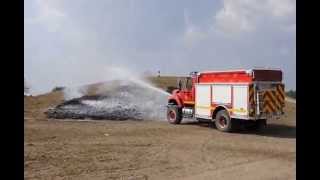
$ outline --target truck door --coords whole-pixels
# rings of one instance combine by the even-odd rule
[[[211,85],[197,84],[195,86],[195,113],[196,117],[206,118],[210,118],[211,114],[210,115],[211,109]]]
[[[234,108],[233,114],[237,115],[244,116],[248,115],[248,86],[246,85],[234,85],[233,88],[233,110]]]
[[[192,82],[190,77],[188,77],[186,78],[180,79],[179,82],[179,86],[181,90],[181,96],[182,96],[181,98],[186,102],[190,102],[194,101],[194,98],[192,92]]]

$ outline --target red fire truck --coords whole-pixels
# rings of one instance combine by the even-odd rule
[[[284,114],[285,99],[284,86],[282,82],[282,71],[274,69],[250,69],[248,70],[211,71],[201,72],[192,72],[188,78],[187,77],[183,84],[180,80],[178,89],[173,90],[172,95],[168,98],[167,115],[168,121],[173,124],[179,124],[183,118],[195,118],[199,120],[208,120],[214,122],[218,130],[225,132],[229,132],[237,129],[240,124],[250,124],[257,129],[266,125],[267,119],[274,118],[278,118]]]

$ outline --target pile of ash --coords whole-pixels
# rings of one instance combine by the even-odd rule
[[[129,120],[127,119],[135,120],[152,119],[156,119],[160,120],[165,118],[165,107],[167,96],[158,92],[139,86],[133,83],[126,83],[105,91],[102,94],[89,96],[83,96],[79,98],[75,98],[64,102],[54,108],[49,109],[46,114],[49,118],[62,119],[75,119],[116,120]]]

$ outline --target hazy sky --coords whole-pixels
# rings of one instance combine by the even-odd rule
[[[33,92],[39,93],[51,90],[55,86],[74,86],[103,80],[110,76],[109,67],[125,67],[134,72],[141,72],[150,71],[154,73],[160,70],[161,74],[186,75],[191,71],[231,69],[238,68],[266,67],[281,68],[284,73],[284,80],[288,89],[296,89],[296,0],[203,0],[199,1],[191,0],[36,0],[27,0],[25,4],[25,44],[24,67],[26,79],[32,87]]]

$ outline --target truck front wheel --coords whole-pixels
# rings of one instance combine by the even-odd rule
[[[180,123],[182,119],[182,113],[181,108],[179,108],[176,106],[170,106],[169,108],[168,106],[167,113],[167,119],[169,123],[174,124],[180,124]]]
[[[230,132],[234,130],[235,130],[236,122],[232,119],[231,118],[226,110],[219,110],[221,111],[217,112],[215,119],[215,124],[218,130],[224,132]]]

